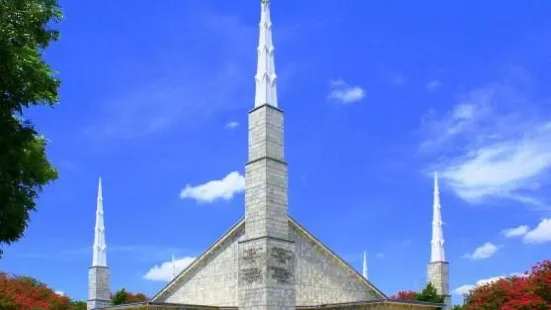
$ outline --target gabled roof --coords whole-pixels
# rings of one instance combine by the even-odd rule
[[[238,222],[231,227],[224,235],[215,242],[201,255],[196,259],[155,295],[149,300],[153,302],[179,288],[177,284],[185,280],[186,276],[199,266],[213,253],[224,244],[231,240],[245,228],[245,221],[242,217]],[[289,215],[289,220],[290,226],[297,230],[301,234],[331,258],[353,277],[355,277],[365,285],[373,294],[377,299],[386,299],[388,298],[383,292],[378,289],[370,282],[366,279],[357,271],[331,250],[309,232],[294,219]]]
[[[310,233],[301,225],[293,218],[289,215],[289,220],[290,224],[311,241],[334,260],[338,264],[345,270],[355,277],[356,277],[367,286],[374,295],[376,297],[380,299],[386,299],[388,298],[383,292],[378,289],[370,282],[365,278],[355,269],[349,264],[321,242],[312,234]]]
[[[210,246],[198,257],[194,261],[178,274],[178,275],[156,294],[149,301],[155,301],[159,298],[177,288],[177,283],[181,282],[186,276],[204,261],[213,253],[225,243],[230,240],[243,229],[245,225],[244,216],[217,240]]]

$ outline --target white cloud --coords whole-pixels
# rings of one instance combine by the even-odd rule
[[[168,261],[161,263],[163,264],[153,266],[142,278],[153,281],[162,281],[167,282],[172,279],[173,267],[174,267],[175,275],[177,275],[188,266],[197,258],[194,257],[186,257],[174,260],[174,266],[172,260]]]
[[[442,84],[440,81],[436,80],[433,80],[428,83],[427,82],[426,89],[429,91],[434,91],[438,89]]]
[[[525,235],[528,231],[529,227],[526,225],[522,225],[514,228],[503,229],[502,234],[506,237],[510,238],[513,237],[517,237]]]
[[[507,237],[523,237],[523,243],[535,244],[542,243],[551,242],[551,217],[542,219],[534,229],[530,229],[529,225],[523,225],[513,228],[506,229],[501,232]]]
[[[466,254],[463,256],[472,260],[480,260],[489,258],[495,254],[499,249],[499,247],[489,242],[487,242],[477,248],[470,254]]]
[[[441,178],[459,197],[472,204],[486,203],[489,199],[503,199],[512,200],[541,209],[550,209],[542,200],[538,190],[548,178],[547,173],[551,168],[551,121],[542,114],[530,110],[530,99],[509,86],[499,85],[492,86],[475,90],[463,97],[458,104],[442,116],[438,116],[434,111],[429,112],[422,120],[421,132],[424,136],[419,148],[420,153],[431,160],[431,170],[440,171]]]
[[[364,99],[366,94],[364,89],[358,86],[352,86],[348,84],[342,80],[337,80],[335,81],[331,81],[331,91],[329,95],[329,99],[335,100],[340,102],[344,104],[354,103]]]
[[[62,291],[56,290],[58,291],[55,291],[56,294],[60,296],[65,296],[65,293]]]
[[[518,277],[522,277],[526,275],[519,273],[513,273],[507,276],[501,276],[493,277],[486,279],[482,279],[473,284],[462,285],[453,290],[454,294],[462,296],[467,294],[473,289],[478,286],[480,286],[494,282],[507,277],[517,276]]]
[[[239,123],[236,121],[231,121],[227,123],[226,123],[225,127],[231,129],[233,129],[239,126]]]
[[[230,173],[222,179],[210,181],[200,185],[195,186],[187,185],[180,193],[180,198],[183,199],[190,198],[200,202],[211,203],[218,199],[229,200],[236,194],[244,191],[245,187],[245,178],[239,172],[235,171]]]
[[[545,218],[532,230],[529,231],[524,234],[523,241],[526,243],[534,243],[532,244],[551,242],[551,218]]]

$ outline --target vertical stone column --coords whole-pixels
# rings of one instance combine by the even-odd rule
[[[432,262],[428,264],[428,273],[427,271],[428,278],[427,280],[434,286],[439,294],[445,296],[444,302],[447,306],[443,310],[451,310],[451,296],[449,292],[449,262]]]
[[[100,266],[94,266],[90,267],[88,281],[89,279],[89,298],[87,302],[87,310],[103,308],[111,306],[110,291],[110,282],[109,271],[108,267]]]
[[[249,160],[246,166],[245,215],[245,238],[239,243],[239,309],[295,309],[296,302],[295,289],[295,269],[296,259],[293,241],[289,240],[289,221],[287,211],[287,166],[283,154],[283,111],[273,106],[267,104],[258,107],[249,112]]]

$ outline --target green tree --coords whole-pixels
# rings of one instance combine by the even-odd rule
[[[115,293],[111,298],[113,303],[113,305],[118,305],[127,303],[126,302],[127,293],[123,287],[122,289],[116,292]]]
[[[417,293],[415,299],[419,301],[422,301],[436,303],[443,303],[445,298],[443,295],[439,295],[437,292],[436,288],[429,282],[426,286],[421,292]]]
[[[58,92],[60,81],[54,75],[53,71],[43,59],[43,50],[58,39],[59,32],[50,27],[61,19],[62,13],[56,0],[0,0],[0,245],[13,243],[22,237],[29,221],[29,212],[36,210],[36,200],[43,186],[58,178],[57,171],[50,163],[45,152],[46,141],[35,129],[31,121],[24,119],[25,109],[34,106],[53,106],[59,101]]]
[[[117,305],[133,303],[142,302],[149,300],[149,299],[145,294],[141,293],[135,293],[127,292],[123,287],[122,289],[118,291],[113,294],[111,294],[111,299],[113,303],[113,305]]]
[[[71,305],[72,309],[77,310],[86,310],[87,308],[87,303],[83,301],[71,301]]]

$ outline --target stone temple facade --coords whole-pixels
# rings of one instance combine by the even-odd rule
[[[270,8],[269,0],[262,0],[259,33],[258,58],[254,107],[249,113],[248,161],[246,165],[245,215],[218,240],[146,303],[114,307],[109,305],[109,271],[106,261],[105,230],[103,223],[103,206],[100,180],[94,244],[93,262],[89,275],[89,294],[88,309],[108,308],[139,309],[224,309],[263,310],[318,309],[450,309],[450,299],[446,300],[447,305],[416,302],[403,302],[391,300],[367,279],[367,265],[363,276],[318,240],[288,214],[288,174],[284,151],[284,113],[278,106]],[[436,179],[432,250],[433,254],[429,268],[429,279],[441,293],[448,295],[448,264],[444,260],[439,198]]]

